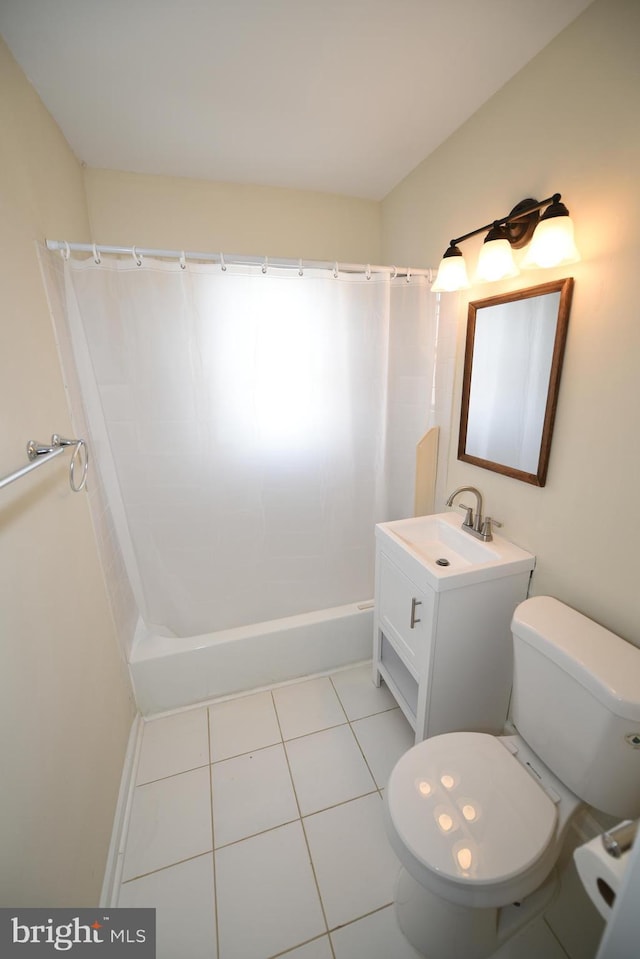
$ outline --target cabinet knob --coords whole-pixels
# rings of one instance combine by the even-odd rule
[[[417,623],[421,623],[420,619],[416,617],[416,608],[421,605],[422,605],[422,601],[417,600],[416,598],[412,598],[411,613],[410,628],[413,629]]]

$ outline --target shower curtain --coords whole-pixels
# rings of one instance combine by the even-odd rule
[[[67,318],[93,442],[112,508],[137,601],[145,622],[167,635],[189,636],[370,599],[373,594],[374,523],[412,514],[415,443],[449,406],[436,384],[439,325],[436,300],[422,277],[391,279],[386,274],[350,274],[325,271],[213,265],[104,257],[101,262],[68,258],[64,265]]]

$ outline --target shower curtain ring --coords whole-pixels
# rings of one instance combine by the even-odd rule
[[[93,250],[94,262],[99,265],[101,262],[101,258],[98,250],[96,244],[93,244]]]
[[[71,252],[69,244],[67,241],[63,241],[65,247],[61,250],[61,254],[64,260],[67,261],[70,259],[70,254]]]
[[[391,278],[392,280],[397,278],[398,271],[396,266],[393,266],[392,269],[393,270]]]
[[[304,275],[303,266],[303,261],[301,257],[299,260],[299,268],[298,272],[301,277]]]
[[[137,251],[135,245],[132,249],[132,254],[134,261],[138,267],[142,267],[142,257]]]
[[[264,262],[262,266],[262,273],[265,274],[267,273],[268,265],[268,257],[265,257]]]
[[[334,267],[333,274],[334,278],[338,278],[339,272],[338,262],[336,261],[334,265]]]
[[[371,280],[371,275],[372,277],[371,270],[371,266],[368,264],[366,268],[366,278],[367,280]]]
[[[221,251],[220,255],[220,259],[221,269],[224,272],[227,268],[224,257],[224,255]]]
[[[411,277],[411,273],[410,269],[407,269],[406,278],[406,282],[409,283],[410,283]]]
[[[181,250],[179,261],[181,270],[186,270],[186,261],[185,252]]]

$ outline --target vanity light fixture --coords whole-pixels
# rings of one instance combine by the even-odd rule
[[[452,240],[441,261],[435,281],[431,288],[433,292],[453,292],[469,288],[470,284],[463,255],[458,245],[468,239],[482,233],[487,233],[478,261],[477,278],[480,282],[494,281],[518,275],[520,271],[513,257],[512,249],[520,249],[530,244],[522,263],[523,268],[547,268],[575,262],[580,258],[573,238],[573,225],[567,207],[562,203],[560,193],[541,201],[529,198],[519,202],[508,215]]]

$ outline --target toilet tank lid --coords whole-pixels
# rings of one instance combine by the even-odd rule
[[[512,623],[512,633],[526,643],[537,648],[594,695],[598,700],[617,716],[640,722],[640,649],[554,598],[546,596],[527,599],[516,608]]]

